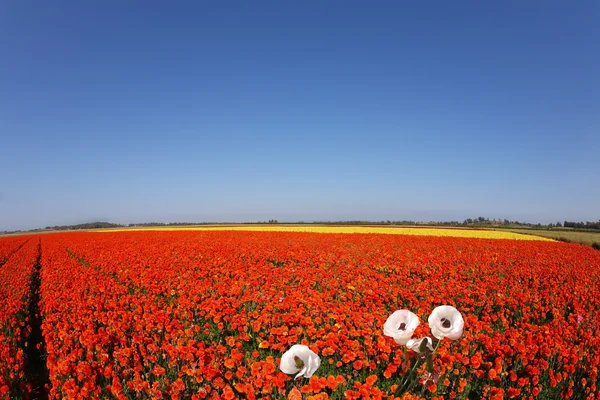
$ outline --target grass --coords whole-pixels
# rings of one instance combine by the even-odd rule
[[[586,232],[570,230],[555,230],[521,229],[511,229],[507,230],[501,229],[501,231],[508,231],[520,234],[533,235],[562,241],[585,244],[586,245],[592,246],[596,243],[600,243],[600,232]]]

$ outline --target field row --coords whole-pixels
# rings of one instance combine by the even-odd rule
[[[224,398],[282,397],[294,386],[292,379],[278,370],[279,357],[293,344],[305,343],[324,360],[312,379],[301,383],[302,393],[338,398],[389,397],[405,366],[402,349],[382,333],[383,322],[394,309],[408,308],[425,320],[434,305],[453,304],[464,314],[467,330],[461,341],[442,344],[435,364],[443,378],[425,397],[523,397],[541,392],[551,396],[580,394],[580,399],[596,391],[599,341],[592,333],[598,321],[597,313],[600,259],[592,249],[556,243],[491,241],[467,239],[366,235],[327,235],[257,232],[135,232],[101,235],[96,233],[44,236],[42,280],[42,308],[53,394],[57,398],[97,397],[107,393],[124,398],[148,397],[199,398],[218,395]],[[422,326],[417,334],[426,334]]]
[[[11,256],[13,254],[22,246],[27,242],[29,238],[20,236],[9,236],[11,237],[0,238],[0,266],[2,266]]]
[[[524,234],[506,231],[498,231],[482,229],[458,228],[404,227],[356,226],[344,226],[280,225],[275,226],[271,225],[222,225],[210,226],[160,227],[149,227],[99,230],[99,232],[165,231],[225,231],[258,232],[266,231],[269,232],[303,232],[322,233],[383,234],[447,237],[494,239],[529,240],[548,241],[553,239],[547,238],[530,234]]]
[[[29,391],[25,377],[25,345],[29,338],[31,327],[29,322],[30,286],[35,265],[39,252],[39,242],[38,238],[26,240],[20,238],[16,240],[0,240],[0,246],[7,256],[4,263],[0,268],[0,396],[7,398],[15,398],[21,394]],[[5,248],[11,249],[6,252]]]
[[[591,246],[596,246],[596,250],[600,250],[600,231],[593,232],[589,231],[558,229],[553,230],[535,229],[510,229],[511,232],[527,235],[532,235],[566,242],[579,243]]]

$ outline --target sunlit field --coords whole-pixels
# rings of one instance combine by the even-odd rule
[[[510,229],[510,231],[517,233],[533,235],[540,237],[544,237],[556,240],[585,244],[590,246],[596,243],[600,244],[600,232],[590,232],[574,230],[552,230],[530,229],[520,229]]]
[[[0,400],[600,400],[600,1],[325,1],[4,1],[0,2],[0,128],[2,135],[0,186]]]
[[[220,225],[218,226],[167,227],[128,228],[120,229],[99,230],[96,232],[141,231],[177,231],[186,230],[209,231],[259,231],[282,232],[304,232],[327,233],[368,233],[425,236],[474,238],[495,239],[530,240],[545,240],[550,241],[553,239],[511,232],[474,229],[440,228],[402,227],[374,227],[352,226],[311,226],[289,225],[278,226],[266,225]]]
[[[308,227],[331,234],[280,231],[291,227],[246,227],[236,230],[216,228],[189,230],[60,233],[0,238],[0,295],[0,398],[29,398],[36,389],[30,376],[46,376],[50,399],[113,398],[117,399],[286,398],[325,399],[410,399],[599,398],[600,337],[596,333],[600,320],[600,252],[581,245],[539,240],[515,240],[423,235],[423,233],[489,234],[485,231],[402,228],[416,235],[342,234],[333,232],[401,231],[395,228]],[[36,372],[27,361],[32,349],[38,349],[43,363]],[[32,339],[35,329],[41,331],[39,343]]]

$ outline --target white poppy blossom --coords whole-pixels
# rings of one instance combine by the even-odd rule
[[[384,325],[384,335],[391,337],[399,344],[406,345],[411,338],[415,330],[421,322],[415,314],[408,310],[397,310],[389,316]]]
[[[296,344],[283,354],[280,363],[280,367],[281,371],[287,374],[296,374],[295,379],[303,376],[309,379],[319,367],[321,362],[321,360],[318,355],[311,350],[308,346]]]
[[[425,337],[416,340],[412,339],[407,342],[406,346],[411,350],[412,350],[417,353],[420,353],[421,346],[424,339],[427,343],[426,345],[428,349],[432,352],[434,352],[432,339],[429,337]]]
[[[435,307],[428,319],[428,322],[432,333],[438,340],[442,340],[445,337],[452,340],[457,340],[462,336],[464,327],[464,321],[460,312],[456,308],[446,305]]]

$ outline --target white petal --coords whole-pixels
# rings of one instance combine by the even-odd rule
[[[295,345],[291,348],[295,351],[295,355],[298,356],[307,366],[309,358],[314,352],[307,347],[309,346],[301,345]]]
[[[458,340],[462,335],[464,326],[464,322],[461,314],[456,308],[446,305],[435,307],[428,319],[428,322],[432,333],[436,338],[440,340],[446,337],[452,340]],[[443,318],[451,323],[451,327],[444,327],[442,322]]]
[[[407,325],[406,331],[407,330],[415,331],[414,330],[420,325],[420,321],[418,317],[414,314],[413,313],[413,318],[412,316]]]
[[[426,337],[415,340],[411,340],[407,343],[407,347],[412,350],[418,353],[420,353],[420,347],[424,339],[425,340],[427,341],[427,346],[430,351],[433,351],[433,347],[431,338],[427,337]]]
[[[319,368],[321,360],[316,354],[306,346],[297,344],[292,346],[282,357],[280,364],[280,368],[284,373],[291,374],[297,373],[295,380],[302,376],[309,377],[313,375],[315,371]],[[298,357],[305,364],[301,370],[296,366],[295,357]]]
[[[317,355],[313,353],[309,358],[306,373],[303,375],[307,378],[310,378],[316,371],[319,368],[321,360],[320,359]]]
[[[401,345],[406,345],[409,340],[411,339],[413,333],[412,331],[408,331],[401,335],[399,335],[399,334],[393,337],[396,343],[400,344]]]
[[[285,373],[288,374],[293,374],[298,372],[299,370],[296,365],[294,358],[295,353],[296,352],[291,349],[289,350],[283,354],[280,363],[280,370]]]
[[[397,310],[388,317],[384,324],[383,330],[385,335],[393,338],[398,344],[405,345],[407,341],[411,338],[414,331],[420,323],[418,316],[408,310]],[[405,324],[405,329],[398,329],[401,324]]]
[[[298,379],[298,378],[303,376],[306,372],[307,368],[306,366],[295,376],[294,380]]]
[[[433,346],[433,342],[431,338],[430,337],[426,337],[422,339],[427,341],[427,348],[432,351],[434,350]]]
[[[439,340],[441,340],[444,338],[444,334],[440,331],[436,329],[432,326],[431,327],[431,332],[434,337]]]
[[[447,337],[452,340],[458,340],[462,336],[464,328],[464,321],[462,317],[460,314],[456,315],[453,321],[453,329],[452,331]]]

